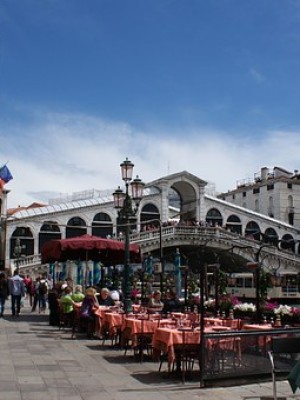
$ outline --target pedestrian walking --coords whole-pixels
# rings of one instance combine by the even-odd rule
[[[39,293],[38,289],[41,277],[39,276],[37,276],[33,283],[33,299],[32,310],[30,311],[34,312],[35,311],[37,306],[39,303]]]
[[[9,293],[8,281],[4,272],[1,272],[0,275],[0,318],[2,318],[4,313],[5,307],[5,303],[8,297]]]
[[[43,275],[40,280],[39,283],[38,289],[39,301],[39,312],[45,313],[47,301],[49,285],[47,279],[47,275]]]
[[[32,307],[33,303],[34,292],[34,288],[33,279],[29,276],[31,275],[28,275],[24,278],[24,282],[26,290],[26,299],[30,300],[29,301],[30,306]]]
[[[17,268],[14,272],[13,277],[9,279],[8,284],[9,282],[9,292],[11,296],[11,305],[12,315],[15,316],[19,316],[21,307],[21,300],[25,295],[25,285],[23,279],[19,274],[19,270]]]

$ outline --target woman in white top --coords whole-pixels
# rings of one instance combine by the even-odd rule
[[[149,300],[147,307],[147,311],[151,313],[159,312],[161,311],[163,307],[163,303],[161,300],[161,292],[158,290],[156,290],[153,294],[151,298]]]

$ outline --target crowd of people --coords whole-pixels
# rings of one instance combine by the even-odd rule
[[[33,312],[38,307],[39,312],[45,313],[47,305],[47,298],[48,292],[51,287],[51,281],[47,276],[47,274],[41,274],[33,280],[29,275],[25,276],[21,275],[18,269],[13,272],[13,276],[7,276],[5,272],[0,272],[0,317],[3,317],[7,305],[7,301],[10,296],[11,302],[11,316],[19,317],[24,300],[28,300],[30,306]]]
[[[79,314],[81,318],[86,320],[87,335],[91,338],[95,331],[95,310],[101,306],[114,307],[122,310],[123,304],[123,298],[122,291],[115,288],[99,287],[87,287],[84,292],[81,285],[73,285],[73,281],[69,279],[54,284],[50,277],[45,274],[41,274],[34,278],[28,276],[22,276],[17,268],[11,277],[6,276],[5,272],[0,272],[0,316],[2,318],[7,307],[6,303],[10,296],[11,315],[19,317],[23,303],[25,299],[33,312],[45,313],[46,309],[49,308],[49,321],[50,325],[60,325],[62,314],[70,326],[73,325],[75,316]],[[162,293],[158,290],[154,290],[149,296],[147,304],[144,304],[145,308],[148,313],[161,313],[165,314],[180,311],[182,307],[180,300],[176,297],[176,291],[172,289],[168,289],[163,300]]]

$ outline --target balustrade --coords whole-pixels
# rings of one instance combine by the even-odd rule
[[[228,231],[220,227],[213,227],[191,226],[171,225],[173,226],[162,226],[161,231],[160,228],[132,233],[130,236],[130,243],[135,243],[141,245],[142,253],[147,254],[150,246],[152,251],[154,247],[159,248],[159,242],[162,240],[164,244],[172,239],[172,245],[180,246],[181,243],[186,245],[189,241],[195,245],[199,242],[208,240],[215,247],[226,248],[235,247],[236,242],[240,246],[247,247],[247,250],[240,250],[240,255],[244,254],[246,258],[250,248],[257,250],[261,244],[261,242],[246,238],[236,233]],[[300,255],[278,249],[275,247],[263,249],[265,252],[277,257],[286,262],[294,264],[296,266],[300,266]],[[19,264],[20,268],[24,268],[37,267],[41,266],[41,254],[36,254],[19,258]],[[13,258],[10,262],[13,269],[17,264]]]

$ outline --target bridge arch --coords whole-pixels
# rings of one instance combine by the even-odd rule
[[[21,240],[20,241],[20,245],[22,249],[21,255],[25,256],[34,254],[34,239],[33,234],[30,228],[25,226],[20,226],[22,227],[17,227],[12,234],[10,240],[10,258],[14,259],[15,258],[14,251],[16,244],[17,239]]]
[[[221,212],[216,208],[212,208],[207,212],[206,217],[206,222],[208,226],[218,226],[222,227],[223,225],[223,218]]]
[[[57,239],[61,239],[61,232],[57,222],[55,221],[45,221],[41,227],[39,232],[38,239],[38,243],[39,253],[41,250],[41,246],[42,248],[43,244],[50,240]]]
[[[105,238],[108,236],[112,236],[113,234],[113,222],[111,218],[108,213],[104,212],[98,212],[94,217],[92,223],[92,235],[101,237]]]
[[[249,221],[246,225],[245,230],[245,236],[251,238],[252,238],[255,240],[260,240],[261,232],[261,231],[260,227],[257,222],[253,221]]]
[[[236,233],[241,235],[242,233],[242,225],[241,220],[237,215],[233,214],[227,218],[226,225],[226,229],[230,230],[231,232]]]
[[[292,250],[290,251],[295,252],[296,243],[293,236],[290,234],[284,234],[281,239],[281,241],[280,245],[281,249],[288,250]]]
[[[196,207],[197,196],[195,188],[188,182],[179,182],[181,181],[173,183],[171,187],[179,196],[179,209],[180,219],[186,221],[193,220],[197,220]]]
[[[83,218],[82,218],[78,216],[74,216],[76,217],[72,217],[67,223],[66,232],[66,238],[70,238],[83,235],[87,233],[87,230],[86,223]]]
[[[266,229],[262,238],[264,242],[276,245],[278,244],[279,237],[277,233],[274,228],[270,227]]]
[[[159,208],[161,216],[161,219],[164,223],[170,219],[170,214],[174,219],[174,209],[172,212],[169,206],[170,205],[171,193],[173,191],[178,194],[177,205],[174,207],[178,208],[178,215],[181,221],[201,221],[205,220],[205,188],[207,182],[184,170],[183,172],[172,174],[148,183],[145,188],[158,187],[160,190],[160,197]]]
[[[155,225],[159,224],[160,219],[161,221],[160,212],[157,206],[153,203],[150,203],[150,202],[144,205],[143,204],[140,215],[141,230],[143,230],[145,226],[147,221],[151,221],[152,220],[154,225]],[[155,224],[153,220],[157,220]]]

